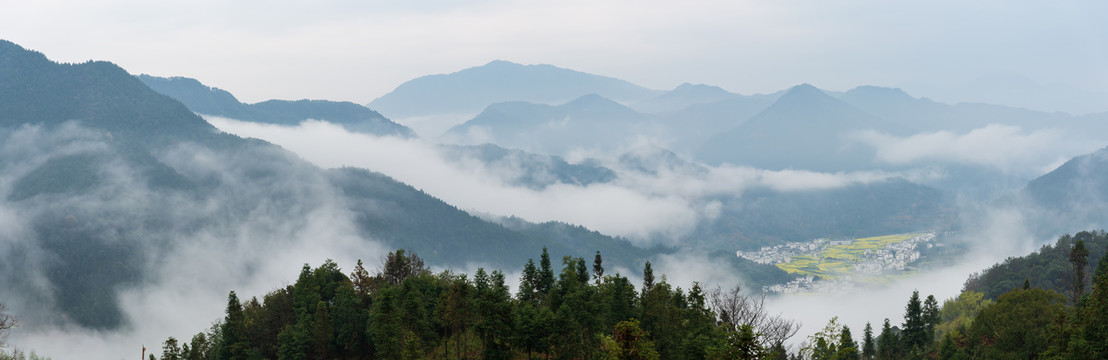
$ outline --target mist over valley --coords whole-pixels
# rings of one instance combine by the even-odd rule
[[[267,48],[283,39],[276,30],[254,50],[271,53],[274,64],[300,58],[298,71],[275,72],[262,60],[249,74],[253,85],[208,71],[164,72],[126,54],[117,63],[110,48],[76,56],[104,59],[72,62],[40,41],[0,40],[0,359],[112,359],[148,355],[154,360],[246,358],[627,358],[822,358],[851,359],[992,357],[1052,354],[1099,357],[1105,332],[1108,194],[1108,97],[1093,86],[1000,72],[973,80],[857,72],[845,65],[840,79],[782,60],[777,80],[767,80],[765,67],[667,66],[652,59],[596,66],[547,52],[523,53],[515,39],[484,35],[513,44],[518,62],[487,54],[483,46],[446,47],[434,67],[345,67],[341,52],[308,59]],[[1008,347],[1006,315],[1032,313],[1019,320],[1047,330]],[[353,14],[303,12],[305,17],[337,19],[326,35],[357,23],[341,20]],[[469,7],[443,7],[434,19],[479,18]],[[670,41],[654,29],[655,37],[618,47],[660,55],[650,41]],[[339,68],[352,80],[379,72],[397,85],[335,80]],[[288,98],[268,99],[254,86],[280,88]],[[316,73],[335,88],[323,90],[298,72]],[[751,87],[737,87],[734,74],[744,74]],[[348,45],[349,57],[367,59],[356,46]],[[482,30],[458,25],[458,37]],[[398,14],[432,16],[402,6]],[[729,50],[714,46],[722,57],[735,61]],[[397,31],[417,31],[390,20]]]

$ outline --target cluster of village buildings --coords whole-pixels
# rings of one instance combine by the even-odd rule
[[[777,293],[816,293],[849,291],[854,288],[856,276],[865,277],[879,275],[906,270],[909,264],[919,260],[921,247],[934,247],[935,233],[924,233],[897,243],[890,244],[882,248],[865,250],[860,258],[853,265],[853,272],[846,274],[836,274],[834,279],[809,275],[803,276],[787,283],[763,287],[763,291]],[[758,251],[736,251],[737,256],[762,264],[775,264],[787,263],[797,256],[807,256],[818,259],[822,251],[830,247],[851,244],[854,240],[839,240],[817,239],[809,242],[796,242],[763,247]]]

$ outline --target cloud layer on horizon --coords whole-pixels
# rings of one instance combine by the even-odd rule
[[[558,183],[539,189],[511,185],[505,181],[514,170],[487,166],[479,161],[452,161],[444,159],[436,146],[419,139],[402,139],[347,132],[338,126],[320,121],[306,121],[297,126],[269,125],[208,116],[209,122],[224,131],[241,136],[259,138],[286,148],[308,161],[325,168],[351,166],[377,171],[420,189],[451,204],[476,213],[519,217],[534,222],[560,221],[583,226],[608,234],[627,237],[641,246],[659,242],[671,245],[682,235],[692,230],[702,221],[714,220],[720,205],[711,197],[722,195],[740,195],[747,189],[759,187],[780,191],[797,191],[830,189],[885,180],[906,174],[885,172],[823,173],[795,170],[772,171],[727,165],[719,167],[683,166],[661,163],[648,164],[653,172],[646,173],[624,168],[617,161],[620,155],[632,154],[642,159],[652,159],[655,148],[641,144],[629,144],[616,154],[590,154],[619,175],[615,181],[580,186]]]

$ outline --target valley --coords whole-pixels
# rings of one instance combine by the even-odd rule
[[[762,264],[772,264],[788,273],[800,277],[788,283],[764,286],[762,290],[774,293],[829,292],[848,290],[858,283],[882,283],[886,277],[902,275],[921,255],[920,249],[943,245],[935,242],[936,233],[927,232],[890,235],[852,239],[835,240],[822,238],[806,242],[796,242],[764,247],[757,251],[737,251],[736,256]]]
[[[989,104],[943,103],[898,88],[866,85],[842,88],[805,78],[758,93],[742,94],[712,85],[685,83],[666,90],[546,64],[528,65],[498,60],[458,71],[417,77],[370,101],[362,92],[349,95],[360,102],[317,99],[242,101],[230,92],[189,77],[136,74],[108,61],[64,62],[0,39],[0,299],[25,325],[13,339],[24,346],[55,351],[55,344],[109,344],[81,358],[113,358],[123,349],[202,331],[189,344],[213,353],[175,357],[168,339],[162,358],[390,358],[404,350],[406,358],[593,358],[632,329],[664,358],[722,358],[735,336],[750,336],[754,348],[810,358],[812,341],[846,327],[817,329],[818,322],[839,315],[860,334],[862,320],[898,319],[905,307],[893,298],[921,291],[952,299],[962,289],[1000,303],[1007,294],[1055,299],[1053,305],[1086,312],[1079,298],[1091,291],[1107,241],[1103,231],[1059,235],[1108,225],[1108,112],[1079,114]],[[781,330],[740,318],[752,299],[779,308]],[[438,118],[453,120],[437,132],[415,124]],[[61,358],[85,355],[76,345],[49,354]],[[899,351],[920,351],[931,345],[921,341]],[[203,81],[225,81],[207,72]],[[803,319],[811,308],[826,312]],[[283,74],[270,74],[273,87]]]

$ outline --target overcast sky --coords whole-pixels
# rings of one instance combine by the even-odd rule
[[[311,98],[368,102],[410,79],[427,74],[447,73],[501,59],[528,64],[542,63],[620,78],[654,89],[670,89],[684,82],[714,84],[739,93],[771,92],[806,82],[829,90],[844,90],[863,84],[904,87],[916,96],[959,97],[957,90],[982,77],[1018,83],[1026,79],[1048,88],[1108,93],[1108,3],[1100,1],[945,1],[908,2],[877,0],[816,1],[723,0],[719,1],[571,0],[548,2],[523,0],[405,1],[326,0],[318,1],[190,0],[186,1],[106,0],[102,1],[5,0],[0,15],[0,37],[44,53],[56,61],[77,62],[92,59],[113,61],[133,73],[191,77],[232,92],[243,101]]]

